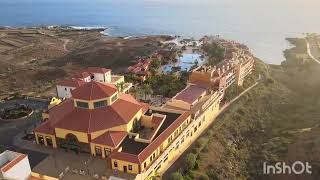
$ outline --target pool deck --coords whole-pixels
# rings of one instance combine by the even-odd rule
[[[183,61],[182,58],[182,57],[177,56],[178,61],[175,63],[170,63],[166,65],[163,66],[161,71],[164,73],[167,73],[172,71],[172,67],[177,66],[181,66],[181,70],[190,70],[190,68],[194,65],[194,61],[198,59],[199,59],[202,54],[201,52],[196,52],[192,51],[196,48],[191,47],[187,47],[186,50],[183,51],[182,54],[188,60]],[[198,60],[198,65],[203,65],[206,61],[207,63],[207,57],[206,57],[201,61],[202,60]],[[197,57],[190,59],[190,55],[193,54]],[[167,68],[170,68],[170,70],[167,70]]]

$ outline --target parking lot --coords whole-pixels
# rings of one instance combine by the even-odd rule
[[[41,112],[46,109],[48,105],[48,101],[43,100],[39,99],[40,100],[34,99],[13,99],[15,100],[4,101],[0,103],[0,109],[6,108],[15,104],[23,104],[27,105],[33,109],[34,113],[30,116],[24,119],[12,121],[6,121],[0,120],[0,152],[8,149],[9,150],[16,151],[22,153],[27,154],[32,168],[35,166],[45,158],[49,155],[43,152],[38,151],[26,148],[25,149],[26,144],[20,140],[22,136],[24,136],[26,132],[30,132],[41,120]]]

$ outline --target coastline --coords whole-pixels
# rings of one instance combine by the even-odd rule
[[[291,47],[290,44],[286,41],[286,37],[303,37],[306,33],[297,32],[291,33],[284,33],[277,38],[270,36],[262,38],[258,38],[260,39],[258,44],[250,40],[235,36],[236,32],[221,32],[216,34],[207,34],[213,36],[218,35],[225,39],[232,39],[245,44],[249,47],[253,54],[263,60],[265,63],[273,65],[280,65],[285,59],[283,52]],[[193,36],[189,35],[177,34],[165,32],[156,33],[152,31],[147,31],[142,33],[138,32],[134,29],[130,30],[130,29],[101,25],[68,25],[70,24],[62,25],[56,25],[52,25],[26,26],[4,26],[0,27],[0,28],[10,28],[14,29],[16,28],[20,29],[27,28],[32,28],[36,29],[39,28],[52,27],[69,29],[76,30],[100,31],[102,35],[113,37],[118,37],[126,39],[156,36],[163,36],[180,37],[187,38],[198,37],[198,35]],[[276,46],[274,45],[275,41],[278,41]]]

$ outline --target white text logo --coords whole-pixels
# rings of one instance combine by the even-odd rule
[[[311,174],[312,174],[312,167],[308,162],[304,163],[300,161],[295,161],[291,166],[286,164],[285,162],[278,162],[274,165],[267,165],[267,164],[265,161],[263,164],[263,173],[266,174],[270,175],[273,174],[294,174],[299,175],[304,173]]]

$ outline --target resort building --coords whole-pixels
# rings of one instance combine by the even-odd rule
[[[201,66],[193,70],[190,76],[189,81],[191,83],[197,84],[200,85],[205,85],[217,90],[222,93],[223,93],[225,89],[231,85],[236,81],[236,76],[235,67],[232,63],[227,63],[227,65],[215,66],[214,67],[208,66]]]
[[[190,113],[180,110],[175,110],[159,108],[158,109],[152,108],[148,105],[137,101],[130,95],[119,92],[115,85],[101,82],[91,81],[71,91],[71,98],[66,99],[59,104],[51,108],[44,116],[44,122],[34,130],[37,144],[70,150],[80,153],[89,153],[93,156],[104,158],[109,162],[111,168],[120,171],[137,175],[145,172],[154,162],[168,147],[171,143],[191,122],[191,118]]]
[[[0,179],[16,179],[23,180],[28,179],[31,175],[31,170],[29,162],[27,155],[7,150],[2,153],[0,153]]]
[[[135,122],[141,118],[141,116],[145,110],[145,105],[138,102],[130,95],[119,92],[115,85],[107,83],[93,81],[71,91],[72,97],[65,100],[59,104],[49,109],[45,116],[45,122],[35,129],[36,140],[38,144],[44,144],[45,146],[49,146],[75,150],[90,153],[94,155],[100,155],[104,157],[117,147],[128,131],[132,129]],[[100,149],[96,147],[99,144]]]
[[[240,63],[236,66],[236,81],[238,86],[242,86],[245,78],[246,77],[250,74],[252,73],[254,66],[254,62],[255,64],[254,58],[249,56],[246,56],[239,58]]]
[[[195,134],[201,134],[200,128],[204,128],[212,121],[219,110],[219,99],[222,94],[207,87],[206,88],[195,85],[190,85],[163,107],[159,108],[153,107],[137,101],[130,95],[119,92],[114,85],[106,83],[91,81],[71,91],[71,98],[66,99],[49,110],[44,117],[44,122],[34,130],[37,144],[70,150],[80,153],[89,153],[93,156],[104,158],[109,162],[111,168],[118,171],[132,174],[135,179],[145,179],[152,176],[156,173],[160,173],[167,167],[171,159],[175,158],[180,151],[190,143],[191,137],[196,138]]]
[[[57,96],[60,98],[70,98],[71,96],[71,91],[89,82],[96,81],[96,82],[109,83],[113,84],[117,86],[121,89],[121,92],[128,92],[132,85],[131,83],[125,83],[124,78],[124,76],[114,75],[111,74],[111,69],[92,67],[90,67],[85,70],[81,72],[75,74],[72,78],[64,80],[58,83],[56,87],[57,92]]]
[[[34,130],[37,144],[70,150],[80,153],[89,153],[94,157],[105,159],[111,169],[121,173],[130,174],[133,179],[150,179],[155,176],[163,174],[174,160],[181,155],[188,146],[213,122],[220,111],[220,105],[226,88],[235,83],[241,86],[245,77],[253,71],[254,59],[250,56],[242,55],[235,59],[226,60],[214,67],[202,66],[193,70],[188,82],[187,87],[180,92],[161,107],[152,107],[147,104],[139,102],[130,95],[122,92],[115,85],[117,81],[109,78],[105,71],[103,76],[97,76],[100,72],[95,73],[88,71],[91,75],[88,80],[87,74],[83,73],[77,77],[82,82],[70,91],[68,98],[62,101],[53,100],[49,110],[43,114],[44,122]]]
[[[140,60],[139,61],[137,64],[130,66],[127,68],[127,72],[130,73],[134,74],[140,77],[142,81],[146,80],[147,77],[151,75],[151,72],[149,71],[151,64],[153,60],[152,58],[149,58]]]
[[[239,86],[242,86],[244,81],[245,77],[252,73],[254,66],[254,62],[255,64],[254,58],[250,55],[237,55],[236,57],[229,60],[225,60],[213,67],[209,66],[201,66],[193,70],[189,80],[190,83],[199,84],[205,84],[222,92],[234,83],[235,83]]]

